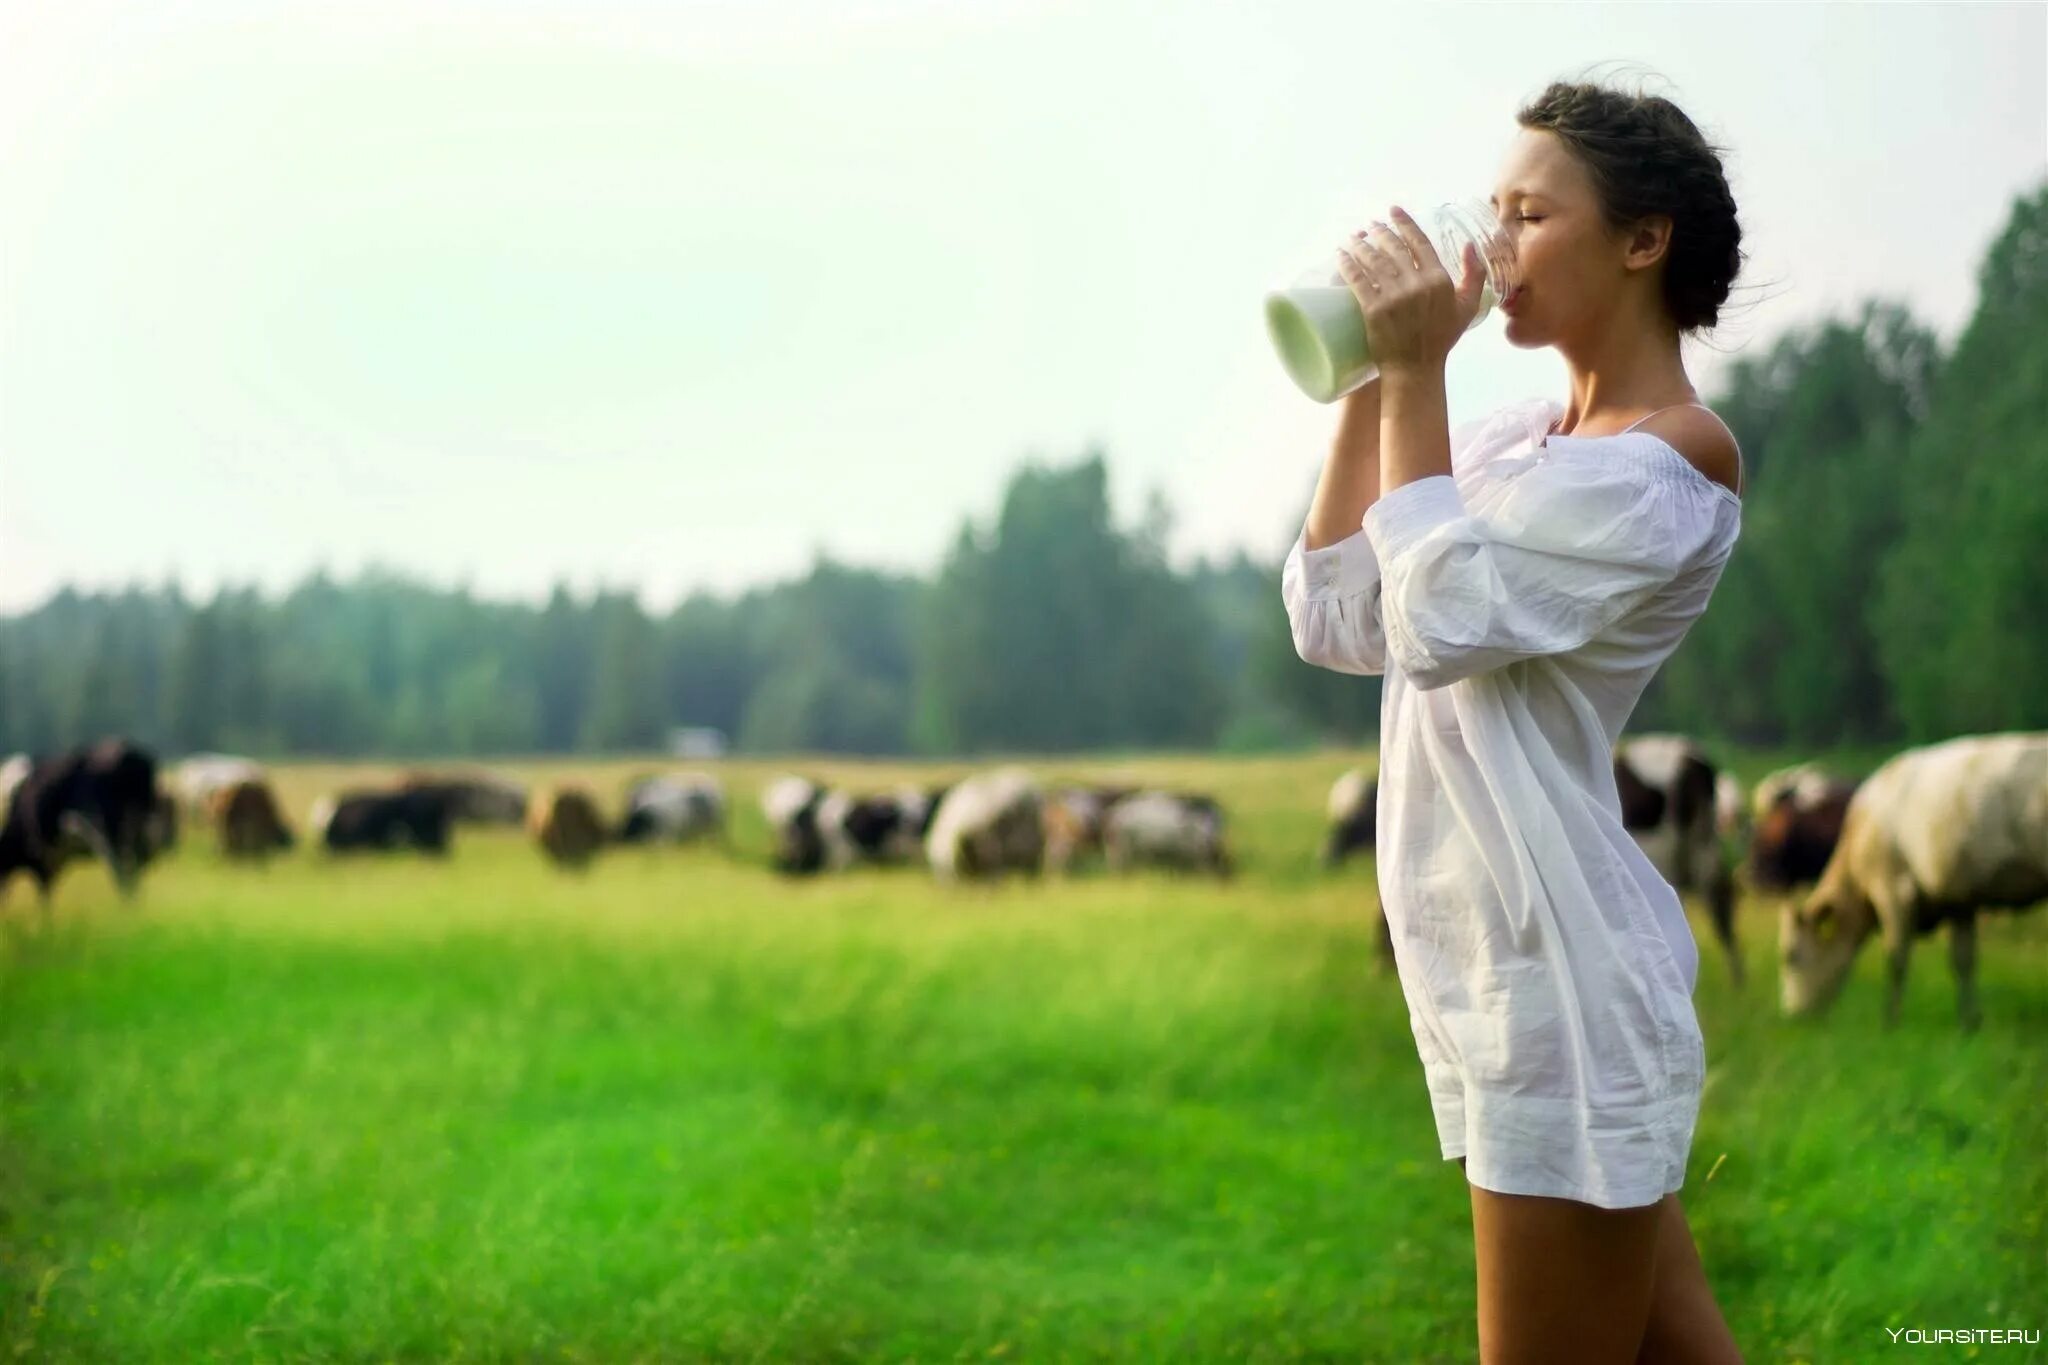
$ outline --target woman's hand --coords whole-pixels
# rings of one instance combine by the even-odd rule
[[[1450,351],[1475,317],[1486,274],[1475,250],[1468,242],[1461,255],[1461,278],[1454,282],[1440,261],[1433,243],[1403,209],[1391,207],[1392,226],[1376,220],[1371,230],[1355,233],[1339,252],[1339,271],[1361,305],[1370,352],[1382,373],[1442,368]]]

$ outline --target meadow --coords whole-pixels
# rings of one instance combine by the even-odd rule
[[[901,868],[793,883],[772,875],[753,792],[785,768],[872,786],[956,775],[965,765],[718,762],[735,804],[734,849],[612,850],[585,876],[556,872],[516,833],[461,829],[452,858],[332,862],[299,851],[263,870],[226,866],[194,830],[124,906],[98,869],[74,869],[45,928],[25,880],[8,888],[0,963],[0,1344],[16,1359],[76,1361],[1467,1361],[1476,1355],[1469,1205],[1458,1167],[1440,1159],[1399,983],[1377,965],[1372,861],[1329,875],[1314,866],[1328,784],[1353,754],[1029,762],[1045,778],[1130,778],[1216,792],[1229,809],[1240,876],[1228,883],[1155,875],[949,889]],[[2048,917],[1991,915],[1980,928],[1982,1030],[1958,1031],[1944,938],[1922,941],[1897,1030],[1879,1027],[1882,963],[1870,945],[1832,1015],[1795,1023],[1776,1013],[1776,902],[1748,897],[1739,924],[1751,982],[1738,992],[1696,906],[1709,1074],[1683,1199],[1717,1293],[1751,1361],[1867,1361],[1897,1350],[1885,1328],[2048,1327]],[[642,763],[504,765],[527,779],[575,775],[612,801]],[[288,810],[365,770],[280,768]],[[1929,1359],[2019,1360],[2027,1347],[1928,1347]]]

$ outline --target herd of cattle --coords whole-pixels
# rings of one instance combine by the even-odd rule
[[[1896,1022],[1913,941],[1947,924],[1962,1025],[1977,1026],[1975,914],[1980,910],[2028,908],[2048,899],[2048,732],[1969,736],[1903,751],[1858,783],[1804,764],[1770,773],[1748,794],[1691,739],[1670,734],[1626,738],[1614,754],[1615,789],[1623,825],[1671,885],[1704,901],[1736,987],[1744,980],[1736,936],[1737,880],[1724,848],[1736,843],[1748,887],[1780,896],[1780,1004],[1790,1015],[1822,1011],[1837,997],[1863,942],[1880,936],[1888,965],[1885,1022]],[[861,793],[787,774],[770,781],[759,795],[777,871],[794,876],[843,871],[858,865],[925,865],[941,882],[1072,873],[1094,862],[1115,873],[1154,867],[1231,877],[1223,810],[1213,796],[1151,787],[1042,784],[1022,767],[1005,766],[932,787]],[[86,856],[104,861],[122,895],[131,895],[144,868],[195,821],[212,830],[223,858],[259,862],[298,843],[261,765],[240,756],[196,755],[162,772],[148,750],[118,737],[60,755],[0,762],[0,892],[15,871],[30,873],[46,899],[64,863]],[[496,774],[408,774],[390,785],[337,792],[314,804],[306,838],[327,855],[404,850],[443,856],[459,823],[523,826],[545,856],[566,869],[586,868],[606,845],[707,842],[731,851],[726,794],[714,775],[698,772],[649,776],[628,787],[619,819],[607,822],[588,786],[563,782],[534,793]],[[1344,772],[1330,790],[1322,863],[1328,869],[1373,846],[1377,784],[1367,770]]]
[[[927,864],[938,878],[949,881],[1079,870],[1091,858],[1115,872],[1153,866],[1231,876],[1221,807],[1212,796],[1124,786],[1044,788],[1022,768],[1003,767],[941,786],[864,794],[787,774],[768,783],[760,796],[778,872],[806,875],[869,865]],[[224,859],[260,862],[299,843],[261,764],[220,753],[195,755],[162,771],[152,753],[126,740],[111,739],[55,757],[15,756],[0,767],[0,888],[14,870],[28,871],[47,897],[64,863],[86,855],[104,858],[123,894],[131,894],[145,864],[175,843],[181,826],[211,829]],[[445,856],[458,824],[523,826],[550,861],[572,869],[586,868],[607,845],[705,842],[731,850],[727,798],[716,776],[693,771],[645,778],[628,787],[619,819],[606,821],[595,793],[580,783],[558,783],[535,792],[493,773],[412,773],[386,785],[346,790],[316,800],[307,823],[311,845],[328,855],[402,851]]]

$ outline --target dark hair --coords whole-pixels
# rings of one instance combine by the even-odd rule
[[[1661,288],[1668,311],[1682,333],[1713,327],[1746,255],[1739,249],[1742,233],[1720,155],[1727,149],[1709,143],[1685,112],[1663,96],[1634,94],[1597,83],[1555,81],[1516,114],[1519,125],[1556,134],[1591,174],[1608,227],[1617,231],[1650,214],[1668,215],[1672,221]]]

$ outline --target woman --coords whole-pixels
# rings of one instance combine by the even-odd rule
[[[1448,266],[1400,209],[1346,245],[1339,263],[1359,300],[1381,376],[1349,399],[1303,530],[1284,563],[1283,592],[1298,653],[1342,673],[1384,674],[1377,846],[1381,894],[1445,1159],[1459,1160],[1471,1192],[1483,1362],[1739,1361],[1678,1203],[1703,1081],[1704,1049],[1691,998],[1699,957],[1677,896],[1623,830],[1611,750],[1644,687],[1702,612],[1740,533],[1740,457],[1733,435],[1697,398],[1680,358],[1681,336],[1714,323],[1742,259],[1734,207],[1716,152],[1674,104],[1590,85],[1555,83],[1523,111],[1493,201],[1519,252],[1519,284],[1503,303],[1507,339],[1522,347],[1555,346],[1569,365],[1569,401],[1534,398],[1449,428],[1444,360],[1477,308],[1482,276],[1472,252]]]

